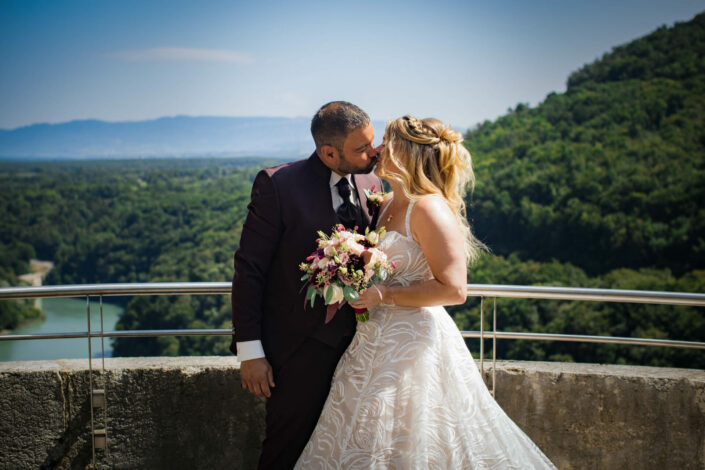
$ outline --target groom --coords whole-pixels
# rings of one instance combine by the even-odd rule
[[[367,113],[351,103],[338,101],[325,104],[314,116],[310,127],[317,150],[307,159],[262,170],[254,180],[248,215],[242,230],[240,245],[234,257],[235,271],[232,288],[233,342],[230,349],[239,356],[242,387],[259,396],[267,397],[266,433],[259,464],[259,469],[285,469],[293,467],[314,429],[328,393],[333,373],[338,361],[350,342],[355,328],[353,310],[346,304],[329,323],[325,323],[325,309],[321,302],[314,308],[306,305],[299,264],[316,249],[317,232],[331,233],[334,224],[343,223],[348,229],[358,225],[361,231],[371,223],[364,190],[376,186],[381,189],[381,180],[370,173],[376,163],[377,153],[373,143],[374,132]]]

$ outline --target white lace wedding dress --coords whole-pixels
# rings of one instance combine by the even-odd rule
[[[332,383],[332,387],[315,430],[295,467],[299,469],[534,469],[555,468],[542,452],[503,411],[490,395],[456,326],[443,307],[422,307],[377,306],[370,309],[370,321],[358,324],[354,339],[337,366]],[[413,203],[406,212],[406,234],[389,231],[380,246],[398,267],[385,284],[409,286],[432,278],[432,273],[419,246],[410,235],[409,218]]]

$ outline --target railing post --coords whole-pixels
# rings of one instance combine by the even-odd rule
[[[496,319],[497,307],[497,299],[495,296],[493,299],[493,342],[492,365],[492,395],[494,399],[496,392],[496,353],[497,331],[497,323]]]
[[[92,357],[92,340],[93,336],[91,326],[90,296],[86,295],[87,307],[87,323],[89,375],[89,392],[91,428],[92,468],[96,468],[95,448],[107,450],[107,407],[105,389],[105,371],[104,331],[103,314],[102,295],[99,296],[100,312],[101,334],[101,348],[102,364],[103,388],[99,389],[94,388],[93,378]],[[96,430],[94,408],[103,408],[103,424],[102,428]]]
[[[481,302],[480,307],[480,369],[481,375],[484,382],[484,366],[483,362],[484,358],[484,298],[482,295],[480,298]]]
[[[102,370],[103,387],[102,391],[103,397],[102,407],[103,411],[103,432],[104,440],[102,448],[104,449],[107,458],[109,452],[107,432],[108,423],[107,416],[107,376],[105,370],[105,359],[104,336],[104,320],[103,309],[102,294],[99,298],[100,311],[101,331],[101,348]]]
[[[91,428],[92,464],[94,469],[96,466],[95,456],[96,438],[94,423],[94,396],[93,381],[92,358],[92,348],[90,308],[90,296],[86,295],[87,319],[88,345],[89,380],[89,392]]]

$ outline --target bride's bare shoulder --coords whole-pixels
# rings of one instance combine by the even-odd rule
[[[456,217],[446,201],[441,195],[429,195],[423,197],[416,202],[410,216],[411,233],[415,235],[419,232],[428,230],[435,231],[448,228],[457,223]]]
[[[425,196],[418,200],[416,202],[412,211],[412,217],[415,215],[422,218],[428,218],[443,217],[448,215],[453,216],[453,214],[446,200],[440,195],[433,194]]]

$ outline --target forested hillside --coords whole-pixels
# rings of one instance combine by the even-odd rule
[[[705,13],[690,22],[658,30],[648,36],[621,47],[569,76],[567,93],[550,95],[534,109],[521,104],[496,122],[486,122],[466,134],[467,144],[475,158],[477,181],[472,213],[475,229],[498,254],[518,253],[523,259],[568,261],[596,275],[621,267],[664,267],[679,275],[705,267]]]

